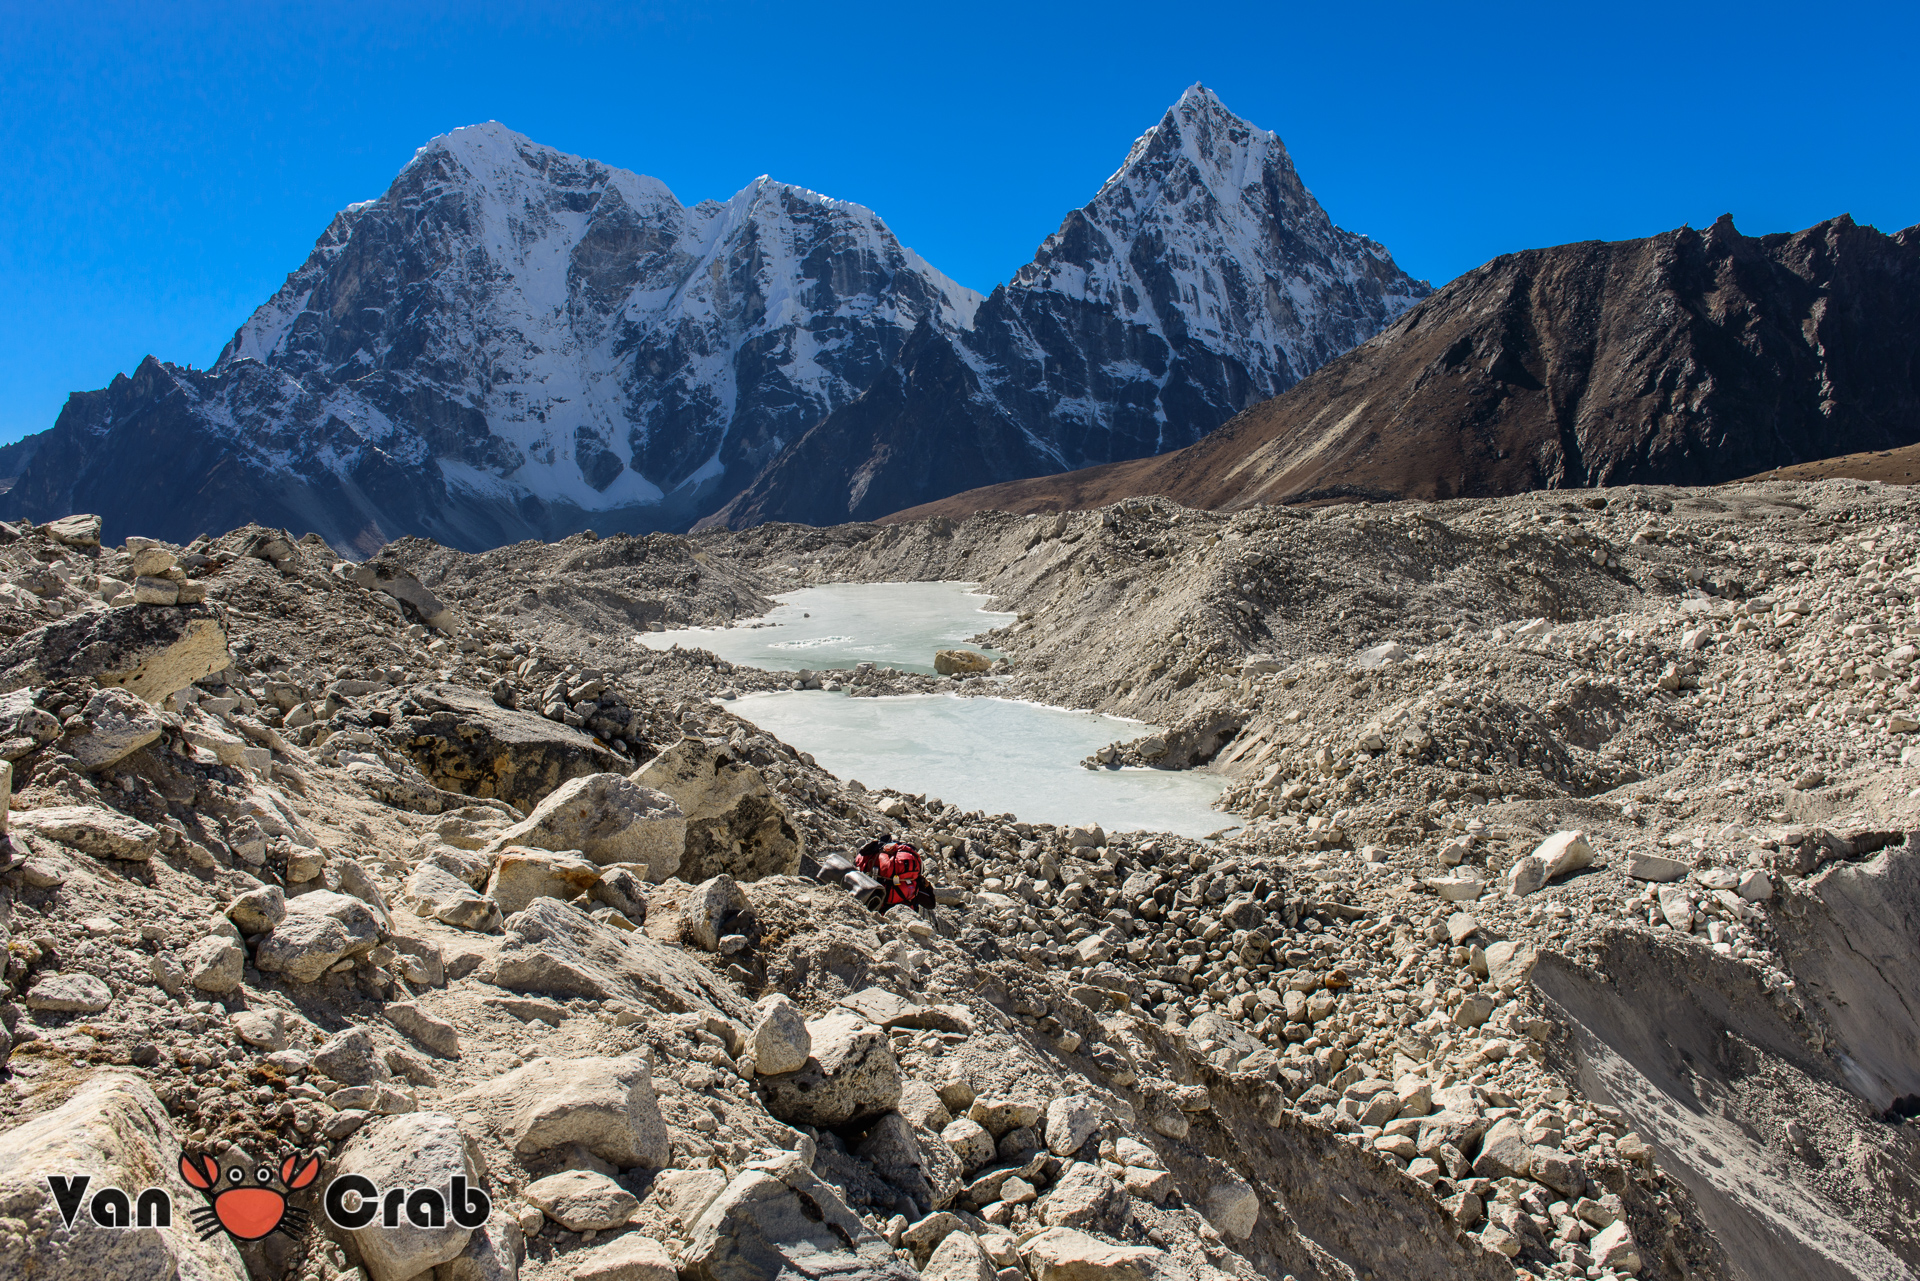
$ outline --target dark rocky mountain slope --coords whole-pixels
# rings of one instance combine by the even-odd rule
[[[901,516],[981,510],[1044,511],[1095,506],[1136,494],[1163,494],[1189,506],[1219,508],[1343,498],[1444,498],[1634,483],[1713,484],[1834,455],[1900,447],[1920,441],[1920,227],[1888,236],[1843,216],[1794,234],[1743,236],[1726,217],[1704,231],[1685,228],[1638,241],[1581,243],[1502,256],[1451,283],[1362,346],[1325,366],[1288,392],[1249,410],[1194,446],[1158,457],[963,493]]]

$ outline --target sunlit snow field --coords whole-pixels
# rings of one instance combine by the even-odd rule
[[[936,649],[967,648],[996,657],[998,652],[964,643],[966,637],[1008,622],[1014,615],[983,610],[990,597],[977,593],[975,584],[959,582],[917,582],[913,583],[843,584],[804,588],[775,597],[781,603],[767,615],[729,628],[702,628],[640,634],[650,648],[663,649],[675,645],[709,650],[723,659],[768,670],[848,669],[863,661],[907,671],[931,673]]]
[[[1132,721],[996,698],[925,695],[855,699],[822,690],[748,694],[728,708],[814,757],[840,778],[938,797],[966,809],[1013,813],[1027,821],[1068,824],[1097,821],[1110,830],[1167,830],[1197,837],[1230,825],[1233,818],[1211,808],[1223,785],[1214,775],[1154,770],[1086,771],[1077,762],[1106,743],[1140,736],[1156,728]],[[765,620],[775,626],[683,630],[643,635],[654,649],[677,645],[710,650],[727,661],[772,670],[849,668],[860,662],[930,673],[935,649],[963,647],[964,638],[1005,622],[1011,615],[985,612],[971,583],[834,584],[786,593]]]

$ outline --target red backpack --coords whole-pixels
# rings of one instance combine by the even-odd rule
[[[888,893],[885,908],[903,903],[912,904],[918,895],[922,868],[921,855],[915,847],[904,842],[886,845],[876,860],[875,877],[888,887]]]

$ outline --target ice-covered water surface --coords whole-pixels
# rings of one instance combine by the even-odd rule
[[[808,587],[776,596],[781,603],[766,616],[729,628],[705,628],[641,634],[642,642],[657,650],[676,645],[709,650],[725,660],[771,670],[850,668],[862,662],[929,674],[936,649],[966,648],[997,657],[997,651],[963,643],[965,638],[1008,621],[1013,615],[984,611],[988,597],[977,593],[975,584],[959,582],[915,582],[911,583],[842,584]]]
[[[1217,777],[1200,773],[1146,770],[1084,770],[1077,762],[1105,743],[1150,732],[1138,722],[1002,699],[933,695],[856,699],[815,690],[745,695],[728,708],[804,752],[844,780],[935,796],[969,810],[1012,813],[1026,821],[1067,824],[1097,821],[1111,831],[1149,829],[1198,836],[1232,825],[1234,818],[1210,807],[1223,785]]]

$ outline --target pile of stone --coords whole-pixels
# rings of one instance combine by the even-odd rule
[[[876,1274],[1005,1281],[1319,1274],[1330,1253],[1381,1276],[1618,1276],[1727,1268],[1744,1196],[1784,1197],[1869,1270],[1896,1266],[1888,1228],[1829,1189],[1862,1178],[1904,1207],[1912,1142],[1894,1107],[1904,961],[1875,914],[1909,892],[1904,738],[1914,656],[1896,606],[1910,544],[1898,518],[1802,536],[1823,515],[1754,517],[1755,537],[1729,544],[1711,518],[1619,496],[1573,512],[1537,499],[1315,516],[1184,513],[1160,503],[1043,524],[988,514],[955,526],[572,540],[475,556],[409,543],[356,567],[316,541],[258,527],[188,546],[100,547],[97,520],[1,530],[0,758],[11,765],[0,1022],[16,1088],[0,1092],[0,1183],[32,1231],[0,1233],[0,1271],[54,1274],[89,1255],[39,1177],[53,1155],[122,1188],[158,1169],[181,1207],[197,1195],[173,1178],[182,1146],[253,1167],[299,1147],[384,1186],[464,1179],[494,1200],[487,1223],[388,1232],[317,1229],[295,1249],[144,1229],[153,1272],[388,1279]],[[1155,715],[1164,725],[1091,764],[1217,764],[1245,826],[1220,841],[1037,823],[845,782],[726,711],[726,691],[802,685],[864,697],[937,684],[890,671],[755,673],[701,651],[625,645],[620,628],[749,616],[794,562],[805,578],[988,577],[1023,617],[990,638],[1013,662],[957,687]],[[1583,1047],[1685,1040],[1690,1028],[1608,1024],[1666,1004],[1740,1048],[1725,1085],[1696,1072],[1697,1112],[1626,1070],[1605,1103],[1581,1093]],[[940,908],[878,917],[799,873],[805,852],[898,833],[925,849]],[[1654,1143],[1689,1160],[1683,1113],[1723,1154],[1715,1200],[1698,1202],[1653,1159]],[[1390,626],[1341,562],[1422,565]],[[1858,1070],[1844,1089],[1806,1068],[1843,1052]],[[1805,734],[1816,764],[1792,769],[1783,749]]]

